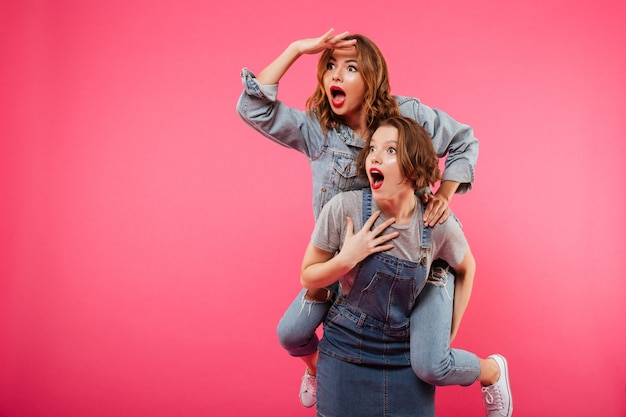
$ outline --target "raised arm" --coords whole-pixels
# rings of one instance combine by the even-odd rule
[[[319,38],[310,38],[298,40],[293,42],[286,48],[284,52],[280,55],[260,73],[257,76],[257,80],[261,83],[266,85],[277,84],[294,62],[301,56],[305,54],[316,54],[326,49],[347,49],[353,46],[357,40],[343,40],[350,32],[344,32],[337,35],[333,35],[335,29],[331,29]]]
[[[352,47],[354,42],[341,40],[348,32],[333,37],[331,29],[325,34],[318,38],[306,39],[292,42],[284,51],[257,76],[247,68],[243,68],[241,72],[241,78],[244,89],[237,102],[237,112],[244,122],[267,138],[278,144],[298,151],[304,154],[309,158],[318,158],[324,136],[318,121],[305,111],[286,105],[278,100],[278,82],[297,58],[303,54],[315,53],[329,47],[340,48]]]

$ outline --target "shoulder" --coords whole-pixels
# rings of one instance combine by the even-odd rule
[[[446,221],[442,224],[437,224],[433,227],[431,237],[433,241],[439,248],[452,247],[463,247],[467,245],[467,240],[460,223],[454,215],[450,215]]]
[[[331,204],[335,206],[341,206],[339,207],[354,205],[354,203],[362,201],[363,190],[353,190],[341,192],[331,198],[327,204],[327,205]]]
[[[323,207],[318,220],[322,218],[343,218],[346,216],[353,216],[361,211],[363,190],[355,190],[353,191],[347,191],[339,193],[331,198]]]
[[[423,125],[425,121],[429,118],[432,111],[432,109],[423,103],[422,103],[420,99],[414,97],[400,96],[394,96],[398,104],[400,111],[403,116],[412,118],[418,122]]]
[[[405,108],[411,106],[420,105],[421,101],[417,98],[413,97],[402,96],[394,95],[394,98],[402,110],[402,108]]]
[[[442,224],[437,223],[433,228],[433,231],[437,233],[437,234],[441,234],[445,235],[447,233],[463,233],[461,224],[457,217],[450,211],[450,214],[444,223]]]

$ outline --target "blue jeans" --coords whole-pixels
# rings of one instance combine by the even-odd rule
[[[448,271],[443,276],[436,265],[431,270],[428,282],[418,297],[415,308],[411,316],[410,335],[410,362],[415,373],[423,380],[433,385],[441,386],[448,385],[471,385],[478,377],[480,370],[478,358],[472,353],[458,349],[451,349],[449,338],[452,316],[452,300],[454,292],[454,275]],[[299,357],[316,353],[319,341],[315,331],[323,321],[332,305],[332,301],[312,301],[304,298],[307,289],[303,289],[293,301],[278,324],[277,331],[280,344],[293,356]]]
[[[457,349],[451,349],[449,338],[452,320],[454,285],[454,276],[445,263],[436,259],[431,266],[426,284],[423,284],[423,267],[419,268],[419,272],[414,283],[407,286],[411,279],[393,277],[403,290],[394,289],[397,295],[392,298],[387,287],[387,294],[378,294],[364,305],[366,309],[373,308],[371,319],[377,315],[382,325],[388,327],[390,321],[395,328],[397,338],[399,328],[406,325],[409,329],[410,347],[410,363],[416,375],[432,385],[471,385],[478,378],[480,371],[480,364],[477,356],[469,352]],[[326,317],[332,304],[328,301],[320,302],[307,300],[304,296],[307,291],[303,289],[292,303],[279,323],[277,331],[281,345],[293,356],[305,356],[315,353],[318,348],[318,339],[315,330]],[[386,264],[395,263],[410,268],[411,263],[381,254],[369,258],[365,264],[371,266],[370,270],[362,268],[359,274],[362,278],[355,285],[345,299],[359,308],[363,298],[367,292],[372,293],[373,277],[379,265],[384,269]],[[364,224],[371,214],[371,190],[364,190],[362,216]],[[422,228],[422,240],[419,244],[422,256],[427,256],[430,248],[430,228]],[[411,305],[410,320],[400,325],[402,314],[406,314],[407,303]],[[402,299],[405,306],[400,313],[395,305]],[[370,352],[371,360],[374,365],[379,358]],[[402,343],[393,347],[402,353]],[[398,364],[403,363],[399,356],[393,360]],[[398,273],[392,269],[390,275]],[[375,288],[379,293],[381,288]]]
[[[454,276],[447,266],[439,261],[435,261],[431,269],[427,284],[419,295],[414,309],[411,315],[411,333],[410,340],[411,366],[418,377],[424,381],[436,386],[455,385],[469,386],[476,381],[480,372],[480,363],[478,357],[474,354],[463,350],[450,348],[450,335],[453,307],[454,285]]]
[[[284,349],[291,355],[296,357],[307,356],[316,353],[319,341],[316,334],[316,330],[324,320],[332,304],[331,300],[323,301],[314,301],[305,299],[306,289],[302,289],[298,295],[292,302],[279,322],[277,328],[277,333],[279,342]]]
[[[480,372],[480,364],[476,355],[463,350],[450,348],[450,328],[452,324],[452,299],[454,295],[454,275],[448,270],[444,276],[433,266],[428,282],[418,297],[414,311],[411,315],[410,336],[410,352],[412,369],[422,380],[434,385],[470,385],[476,381]],[[332,303],[331,301],[313,301],[305,299],[306,289],[303,289],[293,301],[278,324],[277,331],[279,343],[293,356],[307,356],[316,352],[319,341],[315,331],[324,320]]]

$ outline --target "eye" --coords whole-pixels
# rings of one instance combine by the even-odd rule
[[[334,69],[335,66],[334,63],[330,62],[326,64],[326,68],[327,70],[331,70]]]
[[[389,149],[388,147],[388,152],[391,154],[396,154],[397,152],[396,148],[392,147],[390,147]]]
[[[371,153],[375,152],[375,148],[374,146],[370,146],[369,149],[369,153]]]
[[[349,66],[348,67],[348,71],[351,72],[357,72],[358,70],[355,65],[351,65]]]

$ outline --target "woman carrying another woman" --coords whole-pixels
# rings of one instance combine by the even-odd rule
[[[445,221],[449,213],[449,202],[454,194],[468,191],[474,179],[474,169],[478,154],[478,143],[470,126],[457,122],[442,111],[428,107],[415,98],[391,95],[387,64],[379,48],[364,35],[350,35],[346,32],[336,35],[332,29],[319,37],[294,41],[272,62],[256,76],[245,67],[241,74],[244,89],[237,103],[237,110],[244,122],[272,141],[300,152],[306,156],[311,166],[313,185],[313,215],[317,218],[323,206],[335,195],[343,191],[356,190],[368,187],[367,181],[357,176],[356,157],[380,120],[401,114],[417,121],[431,136],[434,148],[439,157],[446,157],[442,181],[436,194],[425,193],[423,198],[427,203],[423,224],[430,226]],[[316,399],[316,366],[318,355],[316,329],[324,319],[331,304],[332,294],[326,289],[311,291],[303,289],[293,301],[280,321],[277,330],[280,343],[293,356],[301,358],[307,366],[300,389],[300,400],[305,407],[314,406]],[[305,54],[320,54],[317,69],[317,87],[307,102],[305,111],[284,104],[277,99],[279,81],[297,59]]]
[[[391,117],[380,124],[359,155],[358,171],[370,184],[370,189],[346,192],[336,196],[322,209],[303,259],[301,282],[306,289],[315,290],[339,282],[339,293],[324,322],[324,335],[319,345],[317,412],[322,417],[434,416],[434,387],[427,385],[470,385],[477,381],[481,383],[488,417],[511,417],[512,407],[507,361],[499,354],[484,359],[464,350],[450,348],[451,340],[457,332],[470,298],[475,271],[475,261],[459,224],[453,217],[431,228],[423,225],[424,208],[414,192],[439,180],[438,160],[427,132],[414,120],[402,117]],[[453,268],[456,279],[449,279],[445,270],[428,276],[434,260],[444,262]]]

